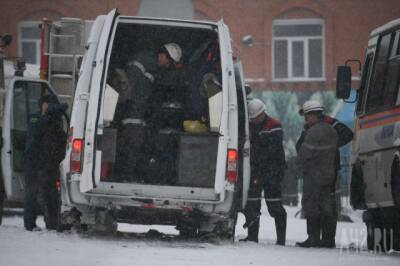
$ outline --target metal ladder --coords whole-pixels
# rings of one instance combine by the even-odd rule
[[[76,36],[72,34],[57,34],[52,31],[50,32],[49,51],[46,55],[49,57],[48,61],[49,65],[48,74],[48,80],[55,90],[59,98],[63,102],[67,102],[71,106],[74,95],[77,82],[78,64],[79,60],[82,60],[83,54],[77,53],[78,49],[76,42]],[[57,51],[56,42],[62,42],[71,43],[72,47],[67,48],[72,53],[66,53]],[[66,65],[68,68],[64,69]]]

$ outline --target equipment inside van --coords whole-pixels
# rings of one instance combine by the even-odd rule
[[[109,124],[104,127],[103,134],[107,136],[102,138],[102,169],[101,180],[107,182],[125,182],[181,186],[214,187],[215,169],[218,148],[219,126],[215,124],[215,117],[220,117],[222,110],[217,107],[222,105],[222,98],[210,99],[221,90],[221,71],[218,36],[215,30],[205,28],[169,27],[158,25],[120,23],[117,27],[108,70],[107,80],[114,84],[105,92],[113,91],[117,94],[123,90],[124,82],[115,82],[119,78],[115,67],[120,71],[124,71],[135,54],[139,51],[151,50],[156,51],[164,44],[173,41],[181,46],[184,54],[181,68],[170,70],[160,70],[153,85],[150,101],[146,105],[144,121],[145,135],[145,141],[140,150],[141,155],[132,175],[128,176],[121,176],[124,172],[124,167],[117,159],[123,160],[124,164],[135,163],[116,155],[118,150],[130,148],[117,146],[124,145],[124,141],[117,141],[123,129],[121,125],[123,117],[113,117]],[[101,108],[105,115],[109,112],[115,113],[124,103],[124,99],[112,102],[114,98],[109,96],[104,98]],[[137,95],[135,91],[148,88],[134,88],[129,99],[133,105],[137,100]],[[128,82],[135,83],[124,72]]]

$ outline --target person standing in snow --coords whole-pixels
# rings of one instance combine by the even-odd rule
[[[117,150],[117,155],[115,168],[116,174],[121,180],[130,181],[137,181],[138,173],[138,162],[139,158],[143,157],[143,146],[148,128],[148,114],[149,110],[152,106],[151,102],[155,100],[151,98],[155,92],[154,84],[157,78],[160,70],[173,68],[180,63],[182,56],[182,51],[179,45],[175,43],[167,43],[161,47],[158,51],[150,50],[143,51],[136,53],[128,64],[126,71],[129,80],[131,84],[130,98],[126,101],[117,107],[115,120],[121,121],[118,127]]]
[[[28,126],[27,139],[25,154],[26,167],[24,217],[24,226],[29,231],[39,229],[36,225],[36,219],[40,208],[43,213],[46,226],[47,229],[56,229],[59,201],[58,193],[56,184],[59,180],[59,165],[65,156],[66,138],[66,134],[63,129],[63,123],[62,118],[67,108],[67,104],[60,104],[56,96],[51,94],[46,94],[39,99],[40,113],[30,117]]]
[[[327,224],[334,219],[335,215],[332,206],[332,198],[330,194],[332,190],[332,186],[336,179],[335,174],[336,172],[335,167],[336,153],[338,146],[338,136],[334,128],[329,124],[324,122],[323,107],[318,101],[306,101],[302,108],[300,113],[304,115],[306,131],[300,145],[299,144],[298,159],[299,169],[301,169],[304,183],[303,188],[302,206],[307,223],[307,231],[308,237],[305,241],[295,243],[301,247],[321,247],[321,229]]]
[[[351,129],[341,122],[336,119],[329,116],[323,114],[323,121],[328,124],[332,126],[335,130],[338,136],[338,148],[336,151],[335,164],[335,171],[334,180],[331,186],[331,203],[333,212],[333,216],[326,219],[324,223],[321,225],[321,229],[322,237],[320,245],[321,247],[334,248],[335,246],[335,239],[338,214],[336,194],[336,187],[338,172],[340,169],[340,154],[339,149],[350,142],[353,138],[353,133]],[[307,129],[307,125],[306,123],[305,128],[302,132],[300,137],[296,144],[296,150],[299,151],[300,147],[304,140],[305,133]],[[300,115],[304,114],[303,107],[299,111]],[[320,106],[320,102],[316,102],[317,105]]]
[[[251,241],[258,242],[262,190],[264,195],[269,214],[275,219],[275,224],[277,239],[276,244],[285,246],[286,234],[287,213],[282,204],[282,192],[281,183],[283,178],[286,165],[284,151],[282,143],[283,139],[283,131],[280,122],[268,116],[265,111],[265,105],[260,99],[252,99],[248,105],[248,109],[250,121],[251,165],[251,178],[248,199],[244,212],[246,219],[244,226],[248,228],[248,236],[240,241]]]

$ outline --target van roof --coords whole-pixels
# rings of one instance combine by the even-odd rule
[[[400,18],[393,20],[377,28],[372,31],[371,32],[369,38],[371,38],[389,29],[397,27],[400,27]]]
[[[204,25],[213,26],[217,27],[218,25],[217,23],[212,21],[198,20],[189,20],[179,19],[165,18],[151,17],[131,16],[124,15],[120,15],[120,18],[123,19],[135,19],[142,20],[155,21],[162,22],[160,21],[173,22],[182,23],[197,24]]]

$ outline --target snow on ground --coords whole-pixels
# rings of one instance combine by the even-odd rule
[[[304,220],[293,218],[299,208],[286,207],[288,214],[287,247],[274,246],[275,238],[274,223],[263,205],[261,220],[260,239],[260,244],[252,243],[238,242],[238,239],[245,237],[246,232],[242,227],[244,220],[243,214],[239,216],[236,233],[235,242],[217,242],[211,243],[179,240],[172,237],[154,238],[149,239],[138,233],[154,229],[169,235],[176,235],[177,231],[171,226],[147,226],[120,224],[118,229],[123,232],[136,232],[136,234],[124,234],[120,236],[108,237],[79,235],[75,233],[58,233],[44,229],[39,232],[28,232],[24,230],[22,216],[15,215],[4,217],[3,224],[0,228],[0,265],[24,265],[37,266],[55,265],[60,266],[83,265],[87,266],[92,265],[106,266],[119,265],[161,265],[167,266],[194,265],[236,266],[251,265],[294,265],[298,266],[305,265],[309,266],[340,265],[362,266],[371,265],[399,265],[400,261],[398,254],[375,254],[366,250],[365,235],[365,228],[358,216],[352,216],[354,223],[339,223],[336,241],[338,248],[333,250],[327,249],[306,249],[295,247],[295,242],[304,240],[306,236]],[[39,226],[44,227],[43,220],[39,219]]]

